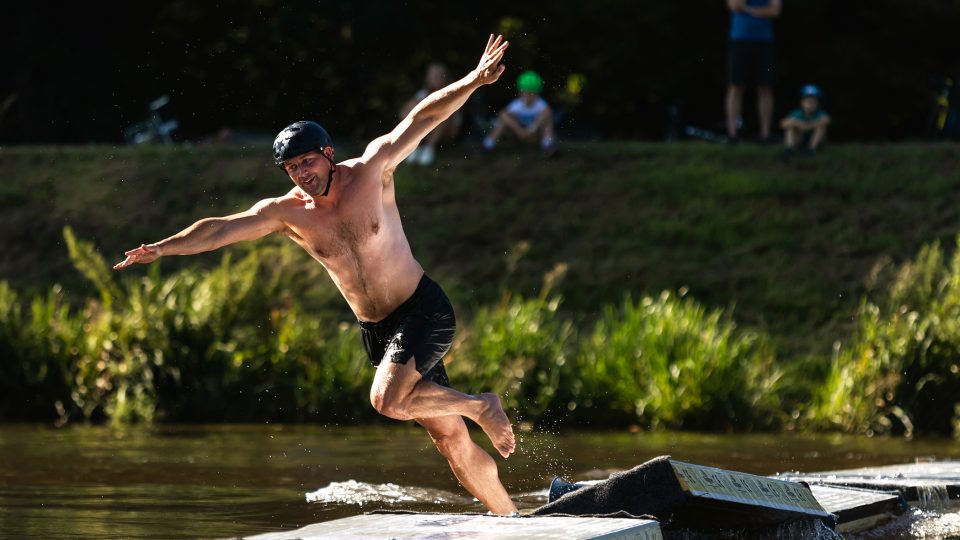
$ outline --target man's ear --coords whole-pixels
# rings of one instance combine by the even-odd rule
[[[332,161],[334,156],[334,151],[332,147],[333,146],[328,146],[323,149],[323,153]]]

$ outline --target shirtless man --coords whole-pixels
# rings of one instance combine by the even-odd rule
[[[394,171],[428,133],[458,110],[479,86],[496,82],[505,68],[500,62],[509,43],[491,35],[475,71],[423,99],[391,132],[372,141],[361,157],[334,164],[334,153],[328,133],[315,122],[296,122],[280,132],[274,144],[275,161],[297,186],[283,196],[262,200],[246,211],[229,216],[203,219],[165,240],[131,249],[114,269],[151,262],[163,255],[189,255],[279,232],[289,237],[323,265],[358,319],[365,348],[376,371],[370,395],[371,403],[379,413],[397,420],[415,420],[424,427],[462,485],[495,514],[511,514],[517,510],[499,479],[496,461],[470,439],[463,417],[478,423],[504,459],[514,451],[515,440],[511,425],[496,394],[467,395],[449,387],[442,359],[452,344],[455,322],[452,306],[439,286],[428,278],[413,256],[401,224],[395,193]]]

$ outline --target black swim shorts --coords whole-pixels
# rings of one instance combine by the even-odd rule
[[[432,280],[424,274],[413,295],[383,320],[376,322],[359,321],[364,347],[373,366],[378,366],[384,358],[393,363],[406,364],[413,356],[418,371],[423,378],[444,386],[450,386],[442,359],[452,344],[456,326],[454,311],[445,292]]]
[[[775,59],[773,42],[755,41],[741,41],[737,40],[729,42],[728,69],[729,85],[742,85],[755,84],[761,86],[773,86],[775,79]]]

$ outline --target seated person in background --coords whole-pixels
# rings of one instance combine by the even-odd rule
[[[519,96],[509,103],[499,114],[494,129],[483,139],[483,148],[487,151],[493,150],[504,131],[508,131],[522,141],[539,142],[540,149],[546,155],[552,155],[556,148],[553,126],[553,113],[550,107],[540,95],[543,87],[543,80],[536,72],[528,70],[520,74],[517,80]]]
[[[831,121],[829,116],[820,106],[822,94],[819,88],[814,85],[805,85],[801,91],[800,108],[795,109],[781,121],[781,127],[785,132],[785,147],[781,158],[786,161],[792,157],[798,146],[802,147],[806,156],[813,156],[826,135],[827,127]]]
[[[460,131],[463,121],[463,113],[458,110],[446,120],[440,124],[422,140],[421,144],[408,156],[405,162],[427,166],[433,163],[436,156],[436,149],[438,144],[455,140]],[[431,93],[448,85],[450,81],[447,68],[443,63],[434,62],[428,66],[423,87],[415,93],[413,97],[404,104],[400,111],[400,119],[405,118],[414,107]]]

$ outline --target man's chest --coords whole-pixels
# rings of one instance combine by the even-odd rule
[[[381,233],[384,213],[382,199],[378,191],[367,186],[349,186],[354,189],[344,190],[332,205],[323,200],[315,205],[305,205],[289,215],[288,227],[295,234],[289,235],[299,244],[321,258],[330,259],[360,252],[366,244],[375,239]]]

